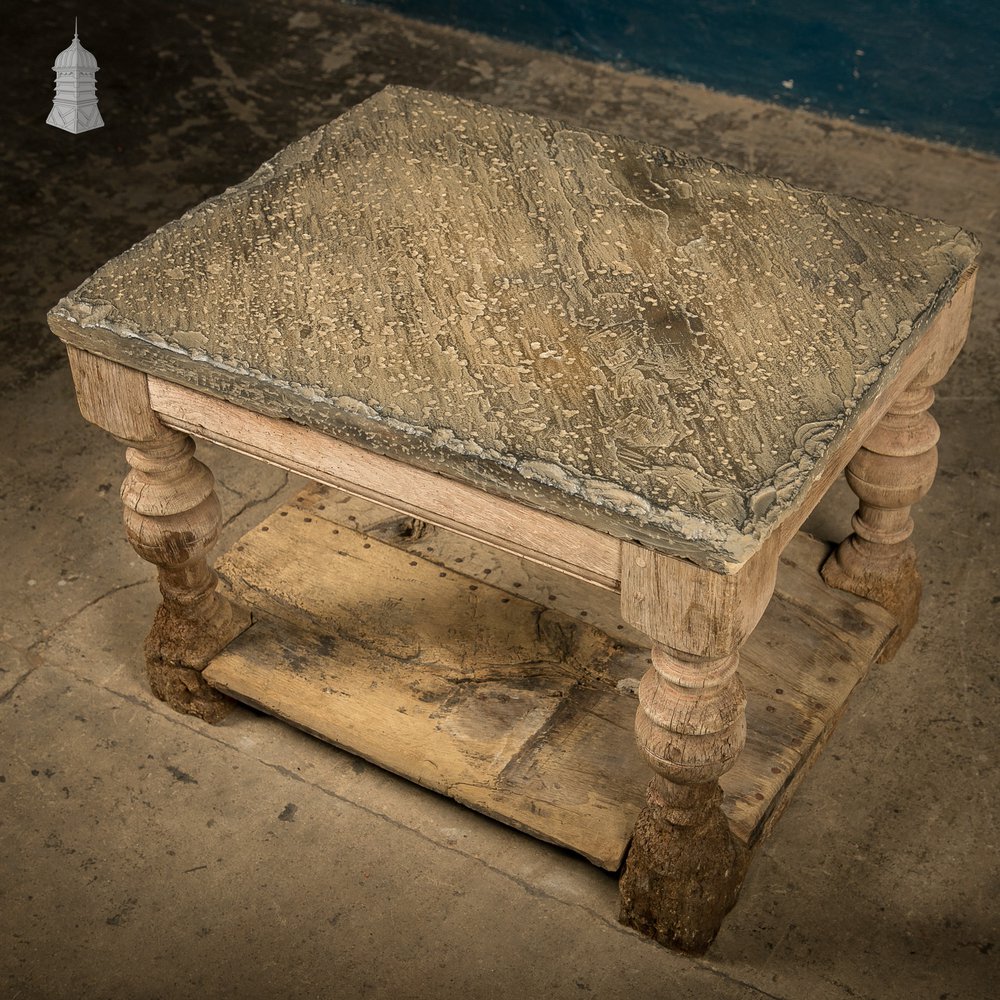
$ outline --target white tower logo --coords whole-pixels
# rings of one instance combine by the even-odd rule
[[[104,123],[98,108],[96,92],[96,73],[99,69],[95,56],[81,45],[77,33],[77,26],[75,21],[73,43],[56,57],[53,69],[56,75],[54,102],[46,123],[73,133],[78,133],[102,127]]]

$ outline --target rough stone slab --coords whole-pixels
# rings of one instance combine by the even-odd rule
[[[409,88],[390,87],[281,152],[242,184],[204,203],[99,270],[49,314],[59,335],[80,346],[268,413],[282,415],[420,465],[666,550],[741,563],[787,509],[832,441],[859,413],[889,370],[910,350],[978,252],[976,240],[958,228],[787,184],[630,140]]]

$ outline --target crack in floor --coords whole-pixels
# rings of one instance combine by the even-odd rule
[[[149,583],[153,582],[148,576],[142,579],[115,586],[92,599],[71,613],[57,624],[46,630],[26,648],[28,653],[32,653],[39,647],[49,642],[60,631],[85,612],[110,597],[127,590]]]
[[[285,471],[280,485],[266,496],[248,501],[234,513],[225,519],[220,530],[225,530],[247,511],[273,500],[277,495],[289,485],[289,473]],[[244,499],[244,495],[224,483],[220,478],[219,483],[227,489]]]

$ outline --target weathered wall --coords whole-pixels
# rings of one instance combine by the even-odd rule
[[[816,110],[917,135],[1000,153],[1000,11],[995,0],[856,0],[842,5],[815,0],[686,0],[490,0],[382,0],[382,4],[402,13],[577,55],[698,82],[724,91]]]

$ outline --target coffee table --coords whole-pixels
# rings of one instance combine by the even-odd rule
[[[938,428],[928,408],[968,329],[978,243],[961,229],[572,126],[409,88],[390,87],[282,151],[248,179],[164,227],[99,270],[50,312],[50,326],[67,344],[82,414],[126,443],[130,469],[122,488],[127,536],[142,557],[157,566],[163,599],[145,646],[152,690],[177,709],[217,721],[237,696],[492,815],[615,868],[629,850],[621,884],[622,920],[668,945],[704,950],[736,898],[750,855],[835,724],[848,693],[873,660],[891,657],[915,621],[920,591],[909,510],[934,481]],[[274,514],[224,558],[225,594],[206,558],[220,530],[220,504],[190,435],[212,440],[347,492],[307,494]],[[860,501],[851,536],[832,551],[796,532],[842,470]],[[742,673],[752,678],[750,736]]]

